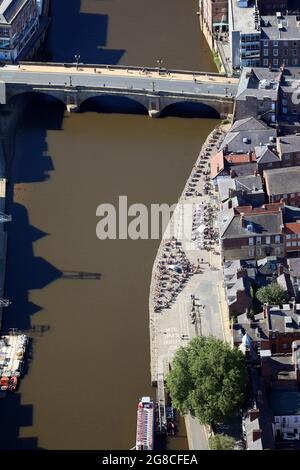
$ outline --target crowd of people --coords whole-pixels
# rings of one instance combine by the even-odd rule
[[[198,266],[193,265],[188,259],[182,247],[182,242],[173,236],[172,239],[163,241],[161,254],[158,263],[154,286],[154,309],[156,313],[172,306],[178,295],[182,291],[190,276],[200,272],[200,263],[198,259]],[[219,148],[220,142],[223,137],[223,130],[217,128],[210,136],[203,148],[185,188],[184,195],[187,197],[196,196],[212,195],[212,188],[209,175],[210,174],[209,159],[214,148]],[[218,239],[218,234],[214,226],[217,209],[212,202],[205,202],[203,199],[195,208],[193,215],[192,228],[192,241],[196,242],[198,250],[213,250],[214,246]]]
[[[161,258],[158,263],[158,270],[156,274],[154,297],[154,309],[157,313],[163,309],[170,308],[177,296],[182,290],[190,277],[196,270],[195,266],[191,264],[186,255],[182,249],[181,242],[174,237],[172,239],[163,241]]]

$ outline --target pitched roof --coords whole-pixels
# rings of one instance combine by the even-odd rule
[[[255,153],[251,152],[244,154],[234,154],[234,153],[227,155],[224,157],[227,162],[232,165],[239,164],[256,162],[256,157]]]
[[[267,194],[270,195],[275,195],[288,194],[300,192],[300,167],[290,167],[286,168],[274,169],[268,170],[264,170],[263,174],[265,179]]]
[[[214,179],[218,174],[224,170],[225,164],[224,160],[224,156],[223,151],[220,151],[212,157],[210,162],[211,168],[211,178]]]
[[[285,224],[285,232],[289,234],[290,233],[300,234],[300,223],[294,222],[296,223],[289,223]]]
[[[226,152],[231,153],[247,153],[251,151],[254,151],[256,147],[260,145],[264,145],[269,143],[271,139],[275,139],[277,134],[275,129],[268,128],[260,129],[253,129],[237,131],[229,131],[222,142],[221,149],[222,150],[226,149]]]
[[[299,135],[293,134],[295,135],[289,135],[277,138],[277,147],[281,154],[300,152],[300,135]]]
[[[259,146],[255,147],[255,150],[256,158],[259,164],[263,164],[267,163],[276,162],[280,161],[280,158],[266,145],[261,145],[263,146]]]
[[[282,211],[274,212],[261,212],[255,213],[255,211],[245,212],[244,215],[240,214],[235,214],[233,209],[233,214],[230,213],[224,217],[224,212],[223,215],[223,220],[220,216],[219,221],[220,233],[222,238],[240,238],[261,235],[273,235],[282,233]]]
[[[264,122],[253,117],[248,117],[243,119],[235,121],[234,123],[231,127],[229,131],[230,132],[234,132],[246,130],[246,131],[253,130],[263,130],[268,128],[268,127]]]

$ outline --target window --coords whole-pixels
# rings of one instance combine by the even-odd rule
[[[254,248],[249,248],[249,257],[253,257],[254,255]]]
[[[291,198],[295,198],[295,193],[291,193],[290,197],[291,195]]]
[[[282,417],[282,427],[286,427],[286,417]]]
[[[291,235],[289,234],[287,234],[286,237],[287,239],[291,239]]]
[[[275,243],[277,244],[281,242],[281,236],[280,235],[276,235],[275,238]]]
[[[256,243],[257,245],[261,245],[261,237],[257,237],[256,239]]]
[[[288,110],[287,107],[283,107],[282,110],[283,114],[287,114]]]
[[[297,242],[292,242],[292,246],[295,247],[297,246]]]
[[[264,47],[268,47],[269,43],[268,40],[264,40]]]
[[[297,56],[298,54],[298,50],[297,49],[293,49],[293,53],[292,51],[293,56]]]
[[[287,247],[291,247],[291,242],[287,242]]]
[[[274,49],[273,52],[273,56],[278,56],[278,49]]]
[[[287,349],[288,345],[285,343],[283,343],[282,347],[284,348],[282,349]]]
[[[250,246],[254,244],[254,239],[253,238],[249,238],[249,244]]]
[[[256,253],[259,257],[262,253],[262,249],[258,247],[256,251]]]
[[[292,234],[292,239],[296,239],[297,237],[297,235],[296,234]]]
[[[295,416],[294,419],[294,423],[298,423],[299,421],[299,420],[298,416]]]
[[[274,66],[278,66],[278,59],[273,59],[273,64]]]
[[[263,61],[263,65],[266,66],[268,66],[269,62],[268,59],[264,59]]]
[[[288,104],[288,100],[286,99],[282,99],[282,103],[283,105],[287,105]]]
[[[288,56],[288,49],[284,49],[283,54],[284,56]]]
[[[269,54],[269,50],[268,49],[264,49],[264,56],[268,56]]]
[[[288,154],[287,153],[284,157],[285,160],[290,160],[290,155]]]
[[[300,246],[300,242],[298,240],[298,246]]]
[[[280,247],[276,247],[275,249],[275,253],[276,255],[280,255],[281,253],[281,251]]]
[[[273,41],[273,47],[278,47],[278,41]]]
[[[270,244],[271,242],[271,238],[272,237],[268,236],[266,238],[266,244]]]
[[[293,42],[293,47],[298,47],[298,42],[296,41]]]
[[[292,62],[293,62],[293,65],[298,65],[298,59],[296,58],[294,58]]]

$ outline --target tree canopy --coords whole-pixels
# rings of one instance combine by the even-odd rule
[[[166,379],[166,384],[172,400],[173,406],[183,414],[190,412],[198,417],[201,423],[211,425],[222,421],[225,417],[230,415],[240,408],[244,400],[244,396],[247,380],[247,375],[244,356],[237,348],[232,349],[230,345],[210,336],[194,338],[187,347],[177,350],[173,362],[172,369]]]
[[[214,434],[216,435],[210,437],[209,440],[209,446],[210,450],[233,450],[235,445],[235,439],[225,434]]]
[[[266,286],[259,289],[258,290],[256,294],[257,299],[262,303],[262,304],[267,303],[271,305],[280,305],[284,303],[287,299],[287,294],[285,290],[276,282],[272,282],[272,283]]]

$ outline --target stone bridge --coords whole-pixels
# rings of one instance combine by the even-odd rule
[[[75,64],[35,63],[25,62],[18,65],[7,65],[0,68],[0,104],[8,104],[15,96],[26,93],[41,93],[49,95],[61,101],[70,112],[78,110],[83,103],[92,98],[104,96],[126,97],[135,101],[145,107],[151,117],[158,117],[164,109],[171,105],[184,102],[189,103],[197,103],[203,106],[203,115],[208,110],[215,110],[222,118],[233,112],[234,100],[238,85],[238,80],[234,78],[229,78],[224,75],[210,73],[131,67]]]

